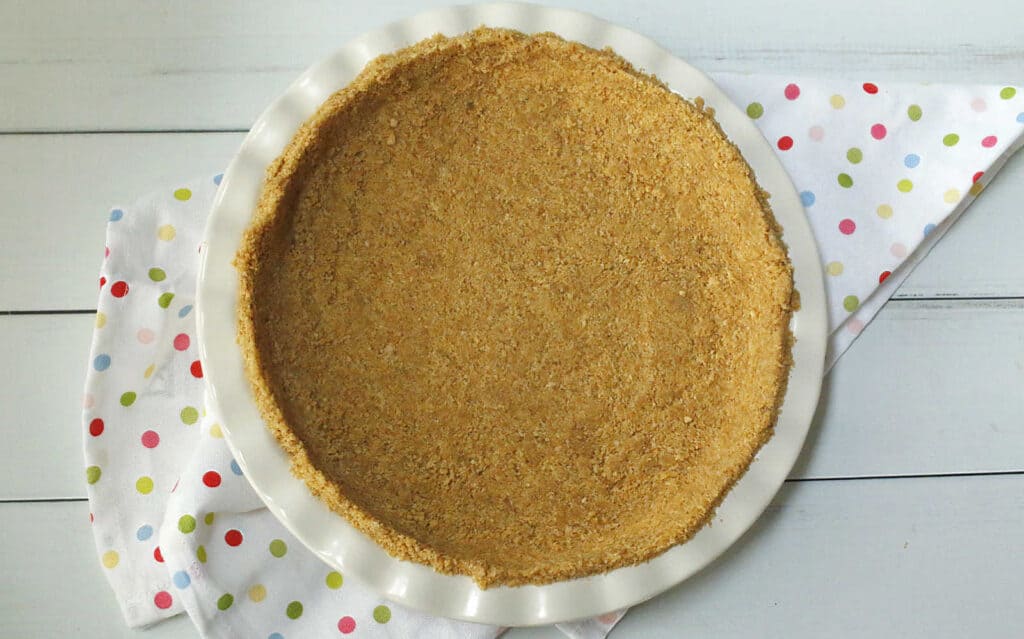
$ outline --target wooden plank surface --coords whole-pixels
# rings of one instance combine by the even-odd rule
[[[300,71],[359,33],[434,6],[450,4],[445,0],[403,2],[390,0],[353,5],[330,0],[286,4],[271,0],[173,4],[122,0],[97,3],[9,0],[0,5],[0,85],[17,91],[18,99],[0,100],[0,130],[244,129]],[[921,5],[875,0],[829,4],[826,11],[817,1],[721,3],[710,0],[676,3],[652,0],[630,3],[627,11],[618,0],[550,0],[550,5],[582,9],[642,32],[702,69],[769,72],[871,74],[873,78],[909,78],[934,81],[987,82],[1024,82],[1024,48],[1012,0],[973,3],[967,8],[951,0]]]
[[[943,301],[890,303],[843,358],[826,381],[823,401],[793,478],[812,478],[1024,471],[1024,429],[1019,426],[1024,411],[1024,301]],[[20,365],[0,368],[0,406],[15,406],[28,421],[8,431],[10,478],[0,484],[0,499],[84,497],[80,445],[80,398],[86,367],[90,333],[94,319],[91,315],[0,316],[0,358]]]
[[[180,181],[214,174],[224,169],[244,136],[240,133],[152,134],[24,135],[0,136],[0,273],[0,310],[79,309],[95,307],[97,291],[96,285],[108,212],[156,189],[171,188]],[[906,282],[899,293],[903,297],[1024,296],[1024,268],[1020,268],[1020,246],[1024,246],[1024,152],[1013,158],[993,183]]]
[[[1018,552],[1024,523],[1024,475],[957,478],[922,478],[876,481],[814,481],[787,484],[755,527],[722,558],[682,585],[630,612],[614,634],[614,638],[738,637],[777,637],[819,639],[824,636],[889,637],[932,639],[971,637],[998,639],[1018,637],[1024,617],[1019,595],[1024,588],[1024,565]],[[7,529],[0,559],[9,578],[0,581],[0,611],[5,636],[24,638],[190,637],[196,635],[180,619],[144,633],[126,631],[93,551],[86,502],[0,504],[0,519]],[[511,631],[511,639],[560,636],[549,629]]]

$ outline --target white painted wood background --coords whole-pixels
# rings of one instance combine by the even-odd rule
[[[255,115],[303,69],[348,39],[373,27],[443,2],[240,2],[4,1],[0,6],[0,390],[4,438],[0,461],[0,637],[196,637],[182,617],[143,633],[125,629],[93,550],[82,478],[80,406],[107,210],[151,190],[223,169]],[[803,457],[765,517],[725,556],[690,581],[631,612],[612,638],[635,637],[1021,637],[1024,631],[1024,241],[1024,155],[1018,154],[871,324],[826,380],[823,400]],[[705,70],[844,75],[875,80],[1024,83],[1024,11],[1016,1],[846,2],[795,0],[587,2],[551,0],[551,4],[586,10],[646,34]],[[558,637],[552,629],[515,630],[510,636]]]

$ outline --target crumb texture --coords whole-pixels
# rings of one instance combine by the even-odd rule
[[[791,268],[767,202],[743,158],[706,111],[684,100],[615,56],[555,37],[482,28],[456,38],[436,37],[372,62],[354,82],[327,100],[270,168],[258,209],[236,261],[242,281],[238,335],[261,412],[313,492],[394,555],[474,577],[480,585],[542,583],[596,573],[647,560],[696,533],[772,432],[790,364]]]

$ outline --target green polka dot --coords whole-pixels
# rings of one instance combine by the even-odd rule
[[[205,515],[204,519],[204,523],[207,525],[211,525],[214,523],[215,517],[215,513],[211,512]]]
[[[920,120],[923,114],[922,108],[919,105],[913,104],[907,108],[907,114],[910,120],[916,122]]]
[[[148,274],[149,278],[154,282],[158,282],[162,281],[166,279],[166,274],[164,270],[159,268],[154,267],[154,268],[149,269]]]
[[[205,564],[207,560],[207,555],[205,547],[201,545],[197,547],[196,556],[199,562]]]
[[[857,164],[861,162],[863,158],[863,153],[859,148],[853,147],[848,150],[846,156],[849,162],[853,164]]]
[[[1012,98],[1016,95],[1016,89],[1013,87],[1004,87],[999,94],[1001,99],[1008,100]]]
[[[373,617],[376,622],[383,624],[387,623],[391,618],[391,611],[387,606],[383,605],[379,605],[373,609]]]
[[[158,301],[158,305],[162,308],[168,308],[170,304],[174,297],[174,293],[166,292],[159,296]]]
[[[232,605],[234,601],[233,595],[229,594],[223,594],[217,601],[217,608],[222,611],[229,609]]]
[[[948,147],[955,146],[959,141],[959,135],[955,133],[951,133],[944,136],[942,140],[944,145]]]
[[[86,470],[86,475],[87,483],[91,485],[99,481],[102,473],[100,467],[96,466],[89,466]]]
[[[129,407],[136,401],[137,395],[134,391],[127,391],[120,396],[120,404],[125,407]]]
[[[140,494],[147,495],[151,493],[154,487],[154,483],[151,477],[145,476],[140,476],[137,480],[135,485],[136,489]]]
[[[763,105],[757,102],[752,102],[747,106],[746,111],[747,115],[752,119],[758,119],[763,115],[764,111]]]
[[[189,189],[185,188],[180,188],[176,190],[175,189],[174,194],[175,199],[182,201],[187,201],[192,197],[192,193]]]
[[[181,516],[178,521],[178,527],[179,531],[185,534],[192,533],[196,528],[197,523],[195,519],[192,515],[187,514]]]
[[[291,619],[297,619],[302,616],[303,610],[303,606],[301,602],[297,601],[292,601],[287,605],[286,610],[286,615]]]
[[[283,540],[279,539],[275,539],[270,543],[269,548],[270,553],[275,557],[280,558],[284,556],[287,552],[287,545]]]
[[[328,573],[326,577],[326,584],[328,588],[333,589],[337,589],[341,587],[343,583],[343,577],[338,571],[333,571]]]
[[[849,188],[853,186],[853,181],[852,177],[844,173],[838,175],[837,180],[840,186],[845,188]]]
[[[908,179],[902,179],[897,183],[897,187],[900,192],[906,193],[910,192],[913,188],[913,183]]]
[[[199,417],[198,411],[195,407],[187,406],[180,411],[180,418],[183,423],[187,425],[191,425],[196,423]]]
[[[843,303],[844,308],[849,312],[855,312],[859,306],[859,301],[858,297],[853,295],[849,295],[844,298]]]

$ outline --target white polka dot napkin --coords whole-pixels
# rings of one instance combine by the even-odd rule
[[[99,560],[130,626],[142,626],[186,610],[204,637],[275,639],[348,635],[361,636],[485,638],[498,635],[503,629],[427,616],[392,605],[317,559],[284,529],[251,490],[225,444],[216,416],[205,414],[203,374],[195,342],[193,303],[198,252],[205,219],[220,176],[149,196],[111,211],[83,412],[86,477]],[[1005,161],[1024,141],[1024,93],[1013,87],[899,85],[720,74],[715,79],[746,111],[774,146],[798,188],[822,254],[830,311],[829,367],[842,354],[925,253],[978,195]],[[624,613],[611,613],[597,618],[558,626],[567,636],[588,639],[603,637]]]

